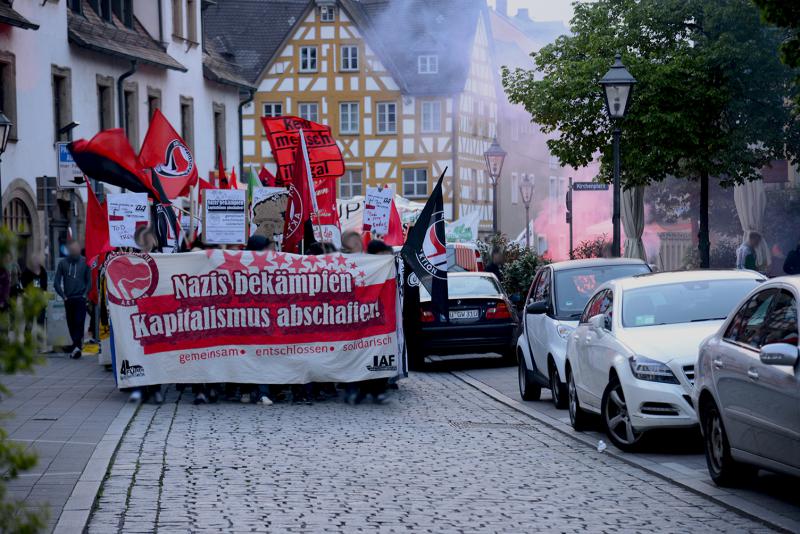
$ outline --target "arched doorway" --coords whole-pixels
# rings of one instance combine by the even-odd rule
[[[33,235],[33,228],[34,224],[32,215],[30,210],[24,201],[20,198],[13,198],[3,207],[3,224],[18,236],[21,246],[19,259],[25,261],[34,250]]]

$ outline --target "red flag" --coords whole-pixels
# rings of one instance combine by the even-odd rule
[[[198,183],[199,190],[208,189],[215,189],[211,182],[205,180],[201,178],[199,178]]]
[[[158,176],[166,194],[171,199],[188,194],[189,186],[196,185],[198,178],[198,171],[192,154],[185,142],[178,134],[160,111],[156,109],[153,116],[139,155],[139,160],[144,167],[152,168]]]
[[[69,144],[68,148],[78,166],[88,177],[126,189],[132,192],[145,192],[155,198],[160,197],[152,181],[150,174],[144,170],[122,129],[117,128],[101,131],[90,140],[80,139]]]
[[[105,202],[100,204],[89,182],[87,180],[87,190],[88,200],[86,210],[85,242],[86,261],[89,266],[93,268],[99,264],[100,260],[100,256],[106,252],[113,250],[110,245],[107,208]]]
[[[306,167],[306,163],[301,146],[298,144],[295,150],[295,163],[293,167],[294,172],[289,187],[289,199],[285,214],[285,220],[282,249],[283,252],[298,253],[300,243],[304,236],[305,223],[310,218],[312,211],[312,203],[308,177]]]
[[[261,182],[264,187],[276,187],[276,178],[263,164],[258,176]]]
[[[230,189],[229,182],[225,172],[225,168],[224,163],[222,157],[222,153],[221,148],[218,144],[217,148],[218,156],[218,180],[216,184],[216,188],[221,189]]]
[[[239,187],[236,176],[235,169],[235,165],[233,168],[232,166],[232,171],[230,177],[229,185],[228,189],[239,189]]]
[[[396,246],[402,246],[404,242],[403,228],[401,219],[393,199],[391,204],[391,208],[389,220],[388,231],[383,240],[387,245]]]

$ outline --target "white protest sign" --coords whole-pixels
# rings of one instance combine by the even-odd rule
[[[110,246],[115,247],[139,247],[134,238],[137,227],[141,225],[148,225],[150,221],[147,193],[110,193],[106,195],[107,199],[109,232]]]
[[[203,242],[209,244],[245,244],[247,235],[246,222],[246,190],[232,189],[204,189],[203,194],[204,219],[203,230]]]
[[[368,230],[375,234],[384,235],[388,233],[389,219],[391,211],[391,204],[394,196],[390,188],[367,187],[363,220],[363,227],[365,231]]]

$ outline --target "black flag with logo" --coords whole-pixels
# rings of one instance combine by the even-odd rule
[[[434,189],[413,227],[409,232],[406,242],[401,251],[402,256],[411,268],[421,284],[431,296],[431,309],[438,322],[448,322],[449,316],[447,278],[447,258],[445,224],[443,209],[442,181],[447,168],[440,176]]]

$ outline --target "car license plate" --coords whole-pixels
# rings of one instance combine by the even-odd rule
[[[454,310],[449,312],[450,319],[477,319],[479,316],[479,309],[469,309],[467,310]]]

